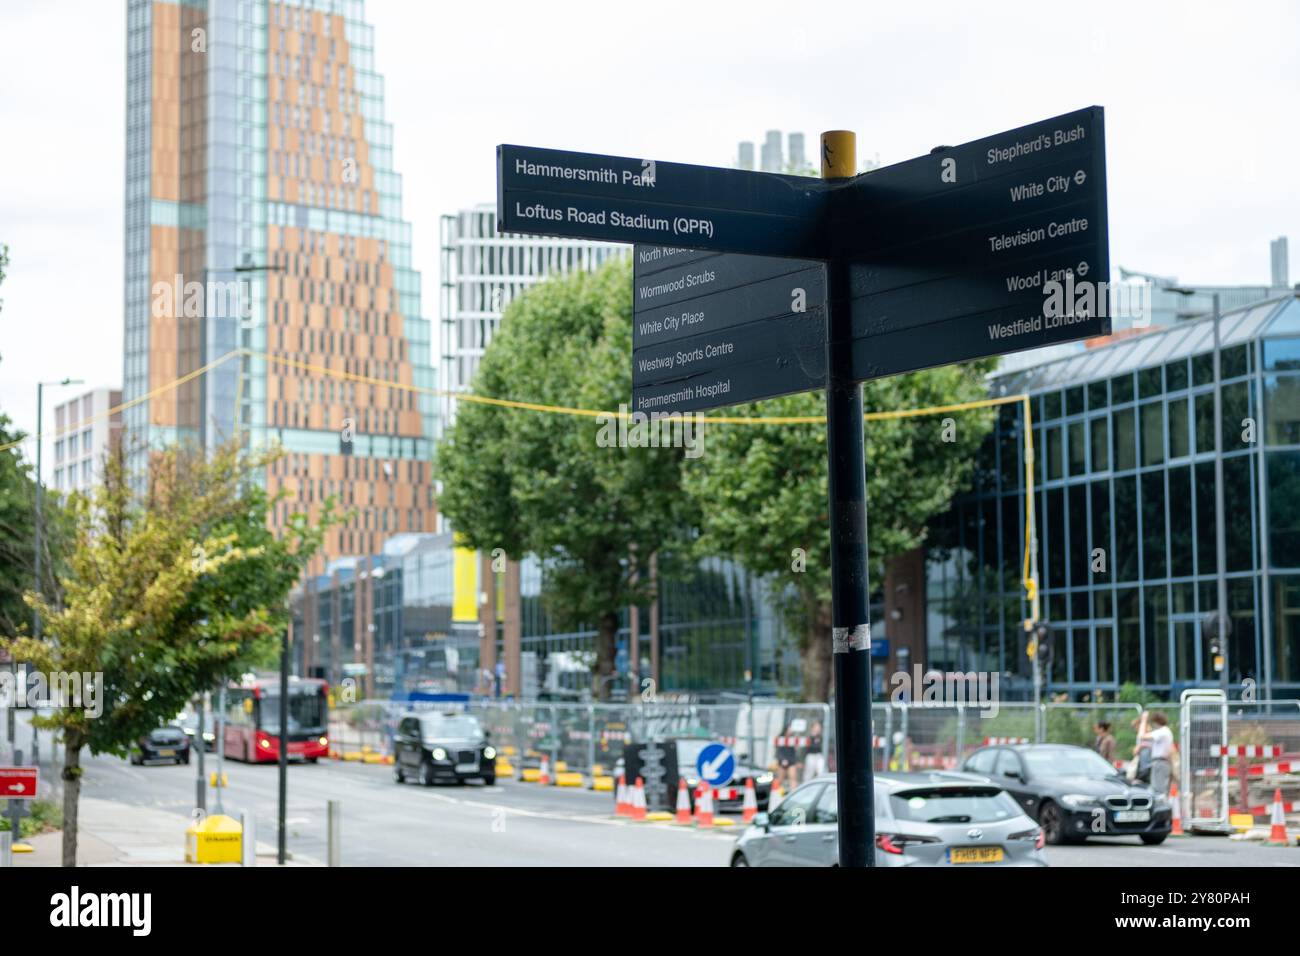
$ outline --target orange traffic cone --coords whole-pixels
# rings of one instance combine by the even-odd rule
[[[541,761],[538,782],[541,785],[550,785],[551,783],[549,758],[543,754]]]
[[[696,825],[702,828],[711,828],[713,824],[713,789],[705,785],[702,791],[701,798],[697,806]]]
[[[1187,836],[1183,830],[1181,808],[1182,799],[1179,793],[1177,783],[1173,783],[1171,788],[1172,820],[1171,836]]]
[[[615,816],[631,817],[631,808],[628,791],[624,774],[620,774],[616,792],[616,805]]]
[[[745,823],[751,822],[757,813],[757,805],[756,792],[752,778],[746,778],[742,804],[742,818]]]
[[[675,824],[688,825],[692,822],[690,798],[685,778],[679,776],[679,784],[675,820]]]
[[[768,808],[769,813],[777,807],[782,801],[784,797],[784,793],[779,776],[774,778],[771,788],[769,797]]]
[[[632,819],[636,821],[645,821],[647,814],[647,807],[643,781],[639,775],[636,779],[632,794]]]
[[[1284,805],[1279,787],[1275,792],[1271,813],[1271,824],[1270,835],[1266,843],[1275,846],[1288,846],[1289,842],[1284,815]]]

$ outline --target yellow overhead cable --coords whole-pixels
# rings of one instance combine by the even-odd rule
[[[81,430],[84,426],[104,420],[125,410],[178,387],[209,371],[241,353],[243,349],[234,349],[209,363],[153,389],[142,395],[112,407],[103,412],[83,420],[79,420],[76,426],[67,426],[56,431],[52,437],[58,438],[69,432]],[[45,435],[40,431],[0,445],[0,454],[33,439],[40,440]]]
[[[241,347],[230,351],[210,363],[77,424],[77,429],[112,416],[186,383],[237,356],[244,355],[353,382],[507,408],[586,417],[626,418],[634,413],[623,411],[613,412],[502,399],[424,387],[353,373]],[[1032,416],[1029,395],[1015,395],[913,409],[864,413],[864,421],[879,421],[970,410],[1020,402],[1024,413],[1025,485],[1025,546],[1022,578],[1031,607],[1027,627],[1038,619],[1038,599],[1035,569],[1032,565],[1035,527]],[[767,425],[816,424],[825,422],[825,416],[703,416],[703,421],[714,424]],[[0,454],[33,438],[42,439],[42,433],[37,433],[0,445]],[[243,396],[243,371],[241,366],[237,390]],[[56,432],[56,437],[74,429],[66,427]]]

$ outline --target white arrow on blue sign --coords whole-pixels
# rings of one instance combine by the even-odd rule
[[[736,768],[736,758],[728,747],[719,743],[711,743],[702,749],[697,758],[696,769],[701,779],[712,787],[720,787],[728,785],[733,779]]]

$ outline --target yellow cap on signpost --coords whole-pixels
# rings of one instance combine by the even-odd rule
[[[854,177],[856,171],[856,136],[854,132],[843,130],[834,130],[821,133],[821,173],[823,179],[841,179]]]

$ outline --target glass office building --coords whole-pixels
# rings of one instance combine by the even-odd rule
[[[452,534],[401,534],[386,541],[382,554],[334,560],[324,574],[308,578],[292,597],[294,672],[324,678],[333,684],[351,678],[359,696],[386,698],[395,693],[493,693],[491,668],[484,674],[481,564],[471,550],[455,546]],[[709,557],[682,580],[660,579],[657,600],[622,612],[616,637],[618,678],[610,690],[616,695],[639,693],[642,678],[654,678],[656,692],[706,694],[748,691],[744,672],[753,671],[755,693],[799,691],[799,659],[763,584],[729,561]],[[540,563],[530,556],[520,563],[519,602],[510,602],[500,587],[494,589],[496,637],[495,659],[518,671],[523,698],[578,699],[590,692],[596,633],[594,629],[562,630],[555,627],[543,604],[543,577]],[[510,661],[504,646],[508,616],[516,613],[521,637],[519,659]]]
[[[384,80],[375,67],[374,38],[360,0],[128,0],[127,33],[124,354],[124,440],[141,481],[147,451],[183,443],[209,448],[233,440],[255,449],[279,444],[287,454],[265,470],[266,491],[288,495],[272,511],[272,527],[283,528],[298,509],[316,519],[331,496],[353,517],[329,529],[314,573],[331,557],[375,553],[391,534],[436,528],[429,458],[437,425],[430,321],[422,316],[421,276],[412,266],[411,227],[403,217],[401,178],[393,166],[393,127],[385,118]],[[375,380],[397,382],[398,388],[375,387]]]
[[[1047,689],[1079,699],[1099,692],[1109,698],[1130,681],[1173,698],[1186,687],[1219,685],[1202,624],[1216,609],[1215,456],[1223,456],[1228,610],[1232,622],[1227,669],[1236,690],[1253,680],[1257,698],[1300,696],[1300,296],[1290,294],[1222,313],[1222,450],[1214,449],[1213,318],[1185,322],[994,379],[994,395],[1031,395],[1034,424],[1038,561],[1043,617],[1053,628],[1054,654]],[[1021,575],[1024,517],[1024,454],[1021,410],[1005,405],[983,451],[972,489],[932,526],[926,553],[926,664],[934,669],[1001,671],[1005,696],[1030,694]]]

